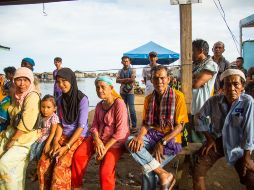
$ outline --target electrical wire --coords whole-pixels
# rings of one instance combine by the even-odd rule
[[[47,14],[45,10],[45,4],[43,2],[43,9],[42,13],[43,11],[43,16],[47,16]]]
[[[217,0],[218,1],[218,5],[215,1],[215,0],[213,0],[214,3],[220,14],[228,29],[234,42],[237,52],[240,54],[240,50],[238,49],[239,45],[239,43],[232,31],[229,26],[226,19],[226,15],[221,3],[220,0]]]
[[[81,71],[84,72],[98,72],[113,71],[117,71],[122,69],[123,68],[119,69],[105,69],[97,70],[93,70]],[[173,66],[169,65],[163,65],[169,68],[172,68],[179,67],[179,68],[183,66],[179,65],[171,65]],[[143,67],[133,67],[131,68],[137,69],[150,68],[147,66]]]

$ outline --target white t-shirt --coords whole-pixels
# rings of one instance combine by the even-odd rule
[[[213,91],[215,81],[218,71],[218,66],[211,58],[207,60],[204,66],[200,72],[201,72],[204,70],[208,70],[215,74],[213,76],[202,88],[195,89],[192,89],[192,115],[195,115],[200,109],[204,104],[211,96]]]
[[[146,83],[145,94],[146,96],[152,93],[154,89],[153,85],[151,81],[151,68],[152,68],[150,64],[149,64],[144,68],[143,69],[142,74],[143,78],[146,78]],[[159,65],[160,64],[156,64],[155,66]]]

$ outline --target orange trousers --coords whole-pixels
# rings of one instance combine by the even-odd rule
[[[39,183],[39,189],[42,190],[48,190],[46,189],[55,190],[70,190],[71,188],[71,170],[72,158],[74,153],[77,148],[82,142],[84,138],[80,137],[71,147],[71,149],[66,152],[62,157],[60,157],[58,161],[52,160],[46,155],[42,153],[42,155],[38,163],[37,171],[38,175]],[[68,142],[68,138],[64,136],[62,136],[59,142],[60,145],[63,145]]]
[[[78,148],[74,154],[72,164],[72,187],[75,188],[79,188],[83,186],[82,180],[88,165],[89,161],[95,152],[93,143],[93,139],[91,136],[86,138],[83,142]],[[99,170],[100,177],[100,181],[101,189],[104,190],[114,190],[115,188],[115,183],[116,179],[115,172],[117,162],[120,158],[123,152],[123,148],[112,148],[108,150],[103,159],[100,163],[100,172]]]

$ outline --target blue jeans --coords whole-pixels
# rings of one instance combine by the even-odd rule
[[[129,110],[131,119],[132,127],[135,128],[136,126],[137,121],[135,108],[134,101],[134,94],[121,94],[121,96],[123,99],[126,105]]]
[[[153,157],[149,151],[150,150],[153,148],[149,143],[149,141],[145,136],[144,139],[144,145],[140,151],[135,153],[131,152],[128,146],[129,142],[134,138],[134,136],[130,136],[126,142],[126,145],[127,149],[131,154],[135,161],[139,163],[143,168],[144,173],[142,177],[142,190],[155,190],[157,185],[158,179],[159,181],[158,177],[154,171],[153,173],[153,170],[159,167],[163,167],[172,160],[175,156],[176,155],[164,155],[164,159],[163,159],[162,163],[160,163]]]

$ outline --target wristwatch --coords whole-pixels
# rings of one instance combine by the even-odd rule
[[[162,138],[161,137],[160,142],[164,147],[167,143],[167,141]]]

